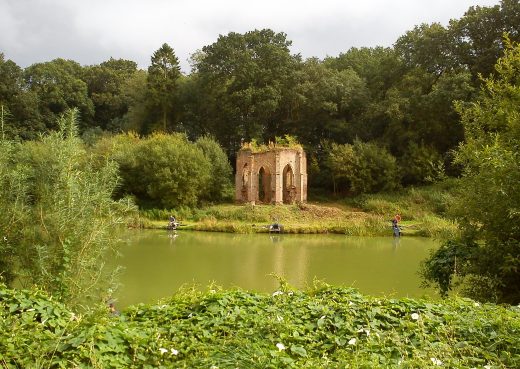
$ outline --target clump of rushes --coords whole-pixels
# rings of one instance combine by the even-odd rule
[[[442,367],[456,368],[485,367],[520,368],[520,308],[478,303],[468,299],[452,299],[434,303],[426,300],[378,298],[364,296],[352,289],[317,284],[308,291],[294,290],[282,283],[281,288],[269,295],[239,290],[223,290],[213,287],[205,292],[189,289],[182,290],[172,297],[155,305],[137,305],[122,311],[120,315],[111,315],[106,311],[79,319],[62,306],[41,294],[0,288],[0,362],[7,367],[33,367],[37,363],[46,367],[92,367],[115,368],[119,367],[260,368],[403,367],[407,368]]]

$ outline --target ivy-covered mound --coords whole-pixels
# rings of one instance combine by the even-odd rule
[[[455,299],[437,303],[407,299],[368,298],[351,289],[322,286],[306,292],[283,289],[270,295],[239,291],[210,291],[203,293],[192,290],[183,291],[157,305],[140,305],[128,308],[117,316],[104,311],[81,317],[39,292],[12,290],[0,286],[0,367],[7,368],[43,367],[48,368],[317,368],[422,368],[435,367],[458,368],[520,368],[520,308],[477,303],[471,300]]]

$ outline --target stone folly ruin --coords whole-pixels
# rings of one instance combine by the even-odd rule
[[[278,147],[274,146],[264,151],[256,152],[249,148],[241,149],[237,154],[235,183],[236,187],[236,200],[239,202],[271,204],[291,204],[295,202],[305,202],[307,198],[307,166],[305,153],[301,147],[295,148]]]

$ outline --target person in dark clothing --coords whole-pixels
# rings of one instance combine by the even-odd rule
[[[173,215],[170,215],[169,219],[168,228],[170,230],[176,230],[178,225],[178,223]]]
[[[398,219],[396,214],[396,218],[395,216],[392,221],[392,225],[393,233],[394,237],[400,237],[401,233],[401,231],[400,227],[398,223]],[[400,217],[399,218],[400,220]]]

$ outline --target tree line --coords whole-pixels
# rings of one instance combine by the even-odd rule
[[[291,43],[286,34],[268,29],[222,35],[213,43],[194,53],[191,58],[192,71],[188,75],[182,74],[173,47],[165,44],[153,53],[148,70],[140,70],[134,61],[112,58],[97,65],[83,66],[72,60],[57,59],[21,68],[0,54],[0,104],[2,108],[2,134],[24,140],[35,139],[40,133],[57,129],[57,118],[69,108],[79,109],[79,129],[84,140],[92,143],[104,134],[134,132],[144,137],[156,133],[182,133],[191,141],[211,136],[222,146],[232,163],[243,141],[267,142],[286,135],[296,136],[308,153],[310,188],[346,193],[376,192],[404,185],[421,184],[444,175],[459,175],[461,169],[452,163],[452,151],[464,138],[464,131],[453,101],[472,102],[477,98],[482,78],[490,75],[497,60],[504,53],[504,33],[513,41],[519,41],[520,7],[518,0],[503,0],[495,7],[471,7],[462,18],[453,20],[446,26],[437,23],[420,25],[402,35],[392,47],[352,48],[336,57],[304,59],[290,52]]]

